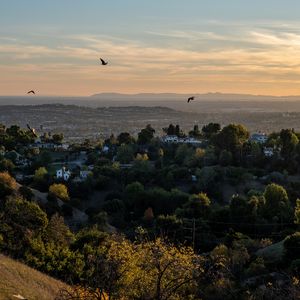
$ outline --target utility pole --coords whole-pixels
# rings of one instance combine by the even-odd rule
[[[187,232],[184,237],[185,239],[190,241],[194,250],[195,250],[196,234],[196,220],[195,218],[191,219],[185,218],[184,220],[183,218],[184,225],[183,229]]]
[[[196,228],[195,223],[195,218],[193,218],[193,227],[192,236],[192,240],[193,250],[195,250],[195,232]]]

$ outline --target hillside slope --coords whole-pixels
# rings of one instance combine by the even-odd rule
[[[44,274],[33,269],[23,264],[5,256],[0,254],[0,300],[9,300],[18,299],[17,295],[19,295],[26,299],[34,300],[32,299],[41,300],[45,299],[49,300],[54,299],[60,289],[67,286],[65,284]],[[20,296],[19,299],[23,299]]]

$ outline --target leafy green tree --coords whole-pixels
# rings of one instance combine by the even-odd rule
[[[10,174],[6,172],[2,172],[1,174],[0,172],[0,197],[4,197],[10,195],[16,190],[17,186],[17,184],[14,178],[9,175]]]
[[[184,210],[183,212],[186,217],[193,218],[207,218],[210,211],[210,205],[211,201],[205,193],[198,193],[200,194],[195,194],[191,195],[189,201],[183,206]]]
[[[250,277],[257,276],[267,273],[268,271],[265,265],[264,260],[262,257],[258,257],[253,261],[252,261],[246,271],[246,275]]]
[[[82,229],[77,233],[76,234],[74,242],[72,244],[72,249],[76,251],[84,252],[85,248],[89,253],[89,251],[93,252],[100,245],[104,245],[108,237],[107,233],[100,230],[99,230],[98,226],[95,225],[91,227],[85,227]]]
[[[0,133],[1,135],[5,134],[6,128],[6,126],[4,124],[0,123]]]
[[[179,145],[175,153],[175,157],[174,157],[176,162],[180,164],[187,164],[191,159],[192,161],[194,152],[192,148],[185,144],[181,144],[183,145]]]
[[[16,163],[16,161],[18,157],[18,156],[17,152],[13,150],[14,151],[10,151],[5,154],[5,158],[8,159],[14,163]]]
[[[131,207],[132,207],[137,200],[143,195],[144,191],[144,187],[141,183],[136,181],[127,185],[125,189],[125,195],[127,204]]]
[[[52,157],[49,151],[41,151],[41,152],[38,158],[38,162],[39,166],[42,166],[47,167],[52,161]]]
[[[166,132],[168,136],[169,135],[175,135],[175,126],[172,124],[171,124],[167,127],[169,128],[163,128],[164,132]]]
[[[201,137],[201,130],[200,132],[199,127],[198,125],[194,125],[193,130],[190,131],[189,134],[190,137],[199,138]]]
[[[118,199],[114,199],[106,201],[105,201],[102,206],[102,209],[108,213],[111,214],[119,212],[124,212],[125,208],[124,202],[122,200]]]
[[[282,186],[273,183],[271,184],[267,185],[264,192],[265,204],[264,210],[265,212],[265,216],[270,219],[272,219],[275,217],[279,218],[280,222],[284,221],[289,221],[292,212],[291,209],[290,203],[287,192],[286,191]]]
[[[117,144],[117,141],[118,143],[116,136],[115,138],[114,134],[110,134],[112,135],[109,137],[110,138],[105,140],[105,144],[112,146]]]
[[[14,163],[9,159],[4,158],[0,160],[0,172],[6,172],[4,171],[11,172],[12,172],[15,167]]]
[[[6,129],[7,136],[8,135],[9,135],[15,145],[20,144],[26,145],[33,142],[35,138],[35,134],[30,130],[27,131],[22,129],[18,126],[17,125],[13,125]]]
[[[47,215],[36,203],[27,201],[17,197],[12,197],[7,200],[4,210],[5,214],[5,221],[13,226],[15,226],[15,230],[21,230],[24,234],[28,230],[39,231],[43,231],[46,227],[48,223]]]
[[[295,218],[295,223],[299,225],[300,225],[300,199],[297,199],[296,201],[296,205],[294,214]]]
[[[53,134],[52,137],[53,142],[56,144],[61,144],[63,142],[64,136],[62,133],[56,133],[58,134]]]
[[[44,237],[47,242],[52,242],[58,245],[68,246],[73,242],[75,238],[73,234],[65,223],[64,218],[57,213],[55,213],[50,219],[44,233],[45,237]]]
[[[203,162],[204,166],[212,166],[218,163],[218,158],[216,154],[216,151],[214,146],[210,145],[205,150],[205,152],[203,158]]]
[[[20,127],[16,125],[14,125],[10,126],[10,127],[6,129],[6,133],[14,137],[17,137],[20,133],[21,129]]]
[[[267,138],[266,146],[269,147],[275,148],[280,146],[281,142],[280,135],[280,133],[276,132],[272,132],[272,133],[268,135],[268,140]]]
[[[26,263],[38,269],[43,272],[46,272],[53,277],[60,278],[66,282],[72,284],[79,281],[82,276],[84,265],[83,255],[79,252],[73,251],[68,247],[50,242],[45,243],[39,238],[34,238],[29,241],[29,245],[28,250],[25,251],[25,259]]]
[[[113,286],[126,287],[119,290],[117,299],[159,299],[161,300],[191,298],[195,296],[193,287],[195,286],[198,274],[202,274],[201,260],[193,253],[192,249],[184,247],[177,248],[158,239],[154,241],[144,242],[140,244],[132,244],[125,240],[120,243],[114,242],[111,245],[108,254],[108,261],[114,262],[118,263],[118,273],[122,274]]]
[[[180,230],[182,230],[183,223],[181,219],[180,219],[175,215],[159,215],[156,221],[156,225],[161,235],[167,237],[176,239],[175,238],[180,235]]]
[[[181,127],[177,124],[175,127],[175,135],[179,137],[184,137],[185,135],[182,129],[179,128]]]
[[[134,143],[134,138],[127,132],[123,132],[119,134],[117,138],[118,142],[120,145],[123,144],[129,144]]]
[[[38,183],[44,180],[46,176],[48,173],[47,169],[45,167],[42,167],[38,168],[35,172],[34,177],[34,181],[36,181]]]
[[[204,165],[205,149],[201,148],[196,148],[194,154],[193,153],[192,157],[186,159],[186,165],[189,167],[202,167]]]
[[[138,144],[142,144],[142,145],[150,143],[154,136],[155,131],[149,123],[146,127],[147,128],[142,129],[140,133],[138,135]]]
[[[218,133],[221,129],[221,128],[220,124],[216,123],[210,123],[206,125],[205,125],[202,127],[202,131],[204,135],[206,138],[210,138],[214,135]]]
[[[30,242],[31,239],[39,236],[45,229],[48,223],[47,216],[36,203],[27,201],[19,197],[10,196],[5,203],[1,213],[0,214],[0,235],[2,235],[4,243],[4,251],[14,256],[22,257],[24,256],[24,252]]]
[[[286,160],[291,160],[297,145],[299,142],[299,140],[297,136],[292,130],[288,129],[282,129],[280,133],[280,138],[282,147],[281,148],[281,153],[282,157]]]
[[[219,161],[220,165],[225,166],[229,166],[232,162],[232,154],[231,152],[226,150],[222,150],[219,156]]]
[[[215,144],[219,149],[223,149],[231,152],[237,158],[241,158],[241,153],[243,144],[249,139],[249,133],[247,129],[243,125],[239,124],[230,124],[222,129],[222,131],[217,134],[214,139]]]
[[[34,196],[34,194],[30,188],[24,185],[20,187],[18,191],[19,191],[20,195],[26,200],[28,201],[32,201],[32,200]]]
[[[254,142],[253,142],[251,143],[250,144],[250,151],[251,151],[250,153],[253,158],[257,160],[258,158],[259,160],[262,156],[262,150],[259,144]]]
[[[44,167],[38,167],[40,168],[36,169],[33,179],[33,187],[39,190],[39,191],[46,192],[48,191],[49,183],[48,185],[49,180],[49,176],[46,168]]]
[[[216,183],[218,175],[214,167],[205,167],[201,169],[196,171],[196,175],[198,179],[198,185],[200,190],[205,191],[209,191],[215,188]]]
[[[249,139],[249,132],[245,126],[238,124],[228,124],[230,125],[224,127],[221,131],[216,137],[215,141],[217,145],[220,149],[224,149],[233,153],[235,153],[237,149],[238,148]]]
[[[148,161],[149,159],[148,155],[145,153],[143,154],[137,153],[135,160],[140,161]]]
[[[132,147],[132,146],[124,144],[123,144],[119,147],[118,148],[116,158],[116,160],[120,162],[121,163],[130,163],[134,158],[134,151]]]

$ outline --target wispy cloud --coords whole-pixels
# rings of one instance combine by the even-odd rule
[[[157,91],[167,91],[174,90],[178,92],[182,89],[193,89],[204,92],[208,88],[212,88],[214,83],[217,89],[232,90],[234,86],[247,92],[256,82],[261,94],[263,88],[270,90],[272,84],[277,83],[273,90],[279,93],[288,87],[292,91],[297,90],[300,76],[300,34],[297,30],[295,24],[286,24],[282,26],[275,23],[267,26],[248,24],[241,28],[227,25],[227,28],[221,30],[199,31],[192,30],[148,31],[144,34],[150,38],[138,39],[129,39],[104,35],[67,35],[49,43],[42,43],[40,38],[30,42],[21,41],[13,37],[1,36],[0,53],[0,81],[16,78],[33,81],[42,76],[50,80],[60,80],[62,84],[79,93],[89,88],[91,92],[103,89],[98,82],[105,82],[105,89],[116,88],[116,82],[122,91],[150,90],[157,84]],[[109,60],[109,67],[101,68],[97,60],[101,56]],[[73,81],[85,83],[86,88],[72,86]],[[160,43],[162,38],[167,40],[171,43]]]

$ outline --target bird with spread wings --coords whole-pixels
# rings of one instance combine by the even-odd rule
[[[193,96],[191,97],[189,97],[187,101],[187,103],[188,103],[196,98]]]
[[[102,65],[107,65],[108,63],[109,62],[105,61],[101,58],[99,58],[101,62]]]

